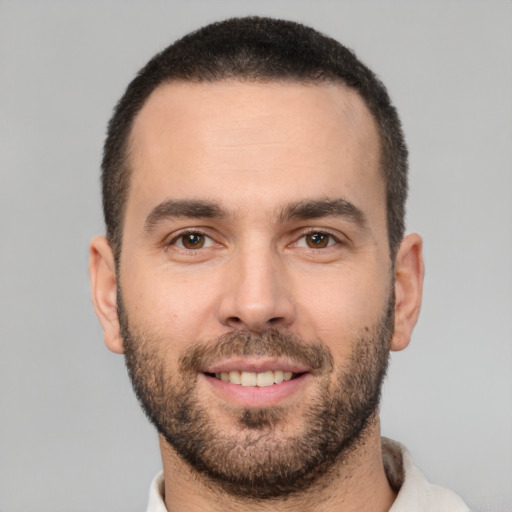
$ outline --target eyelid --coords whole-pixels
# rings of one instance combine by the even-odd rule
[[[174,233],[164,241],[164,247],[169,248],[172,246],[176,247],[180,250],[190,252],[194,252],[214,246],[216,243],[214,239],[206,233],[204,229],[198,228],[186,228]],[[190,249],[176,243],[183,237],[191,234],[195,234],[203,236],[205,239],[205,245],[197,249]]]
[[[299,246],[299,242],[305,239],[306,236],[314,234],[319,234],[327,236],[335,243],[329,243],[326,247],[322,248],[315,248],[309,247],[304,241],[304,248],[316,251],[323,249],[327,249],[335,246],[344,244],[344,237],[339,233],[335,234],[330,230],[326,228],[307,228],[300,230],[297,234],[296,241],[290,245],[295,246]]]

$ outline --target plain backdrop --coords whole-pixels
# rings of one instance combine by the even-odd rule
[[[113,106],[134,74],[151,56],[185,33],[209,22],[236,15],[258,14],[294,19],[313,26],[346,44],[383,79],[401,115],[410,149],[411,185],[407,227],[424,235],[427,270],[423,311],[409,349],[393,356],[382,407],[382,433],[405,443],[430,480],[459,492],[475,511],[512,512],[512,1],[300,1],[190,0],[186,1],[46,1],[0,0],[0,512],[133,512],[145,510],[149,482],[161,466],[156,436],[137,405],[125,373],[123,359],[108,352],[90,303],[87,268],[89,238],[103,231],[99,189],[99,165],[106,124]]]

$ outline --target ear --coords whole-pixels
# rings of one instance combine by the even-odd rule
[[[103,330],[105,345],[113,352],[121,354],[123,351],[123,344],[120,332],[120,327],[117,309],[117,296],[115,262],[113,252],[111,247],[106,238],[102,236],[97,236],[90,242],[90,254],[89,269],[91,285],[92,299],[93,305]]]
[[[417,321],[421,305],[424,271],[424,265],[422,253],[422,238],[417,234],[412,234],[405,236],[396,255],[395,264],[395,309],[394,332],[391,344],[391,350],[398,351],[408,347],[412,331]]]

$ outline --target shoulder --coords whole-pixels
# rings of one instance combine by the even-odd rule
[[[460,497],[453,492],[440,486],[431,484],[419,469],[415,466],[409,453],[403,445],[386,438],[382,438],[383,459],[387,475],[391,485],[398,493],[395,501],[389,512],[470,512],[468,507]]]
[[[154,478],[151,484],[149,492],[149,497],[147,511],[145,512],[167,512],[164,500],[164,481],[163,472],[159,472]]]

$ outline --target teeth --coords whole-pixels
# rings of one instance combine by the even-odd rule
[[[263,387],[270,386],[274,384],[274,372],[270,371],[260,373],[256,374],[256,385],[259,387]]]
[[[253,372],[249,372],[243,371],[241,373],[241,385],[246,387],[251,386],[256,386],[257,380],[257,374]]]
[[[232,371],[230,372],[229,373],[229,382],[231,382],[233,384],[241,384],[241,377],[240,372],[236,371]]]
[[[214,374],[216,378],[223,381],[248,387],[265,387],[281,383],[292,379],[293,373],[290,371],[275,370],[277,371],[267,371],[258,373],[243,371],[241,372],[237,371],[223,372]]]

